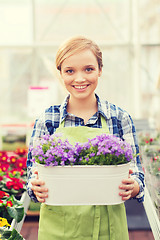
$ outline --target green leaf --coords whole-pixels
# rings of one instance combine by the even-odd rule
[[[8,239],[11,235],[11,231],[7,228],[0,228],[1,239],[4,240]]]
[[[18,222],[20,222],[22,219],[24,215],[24,207],[18,206],[19,207],[12,206],[14,207],[7,207],[7,210],[10,216],[16,220]]]
[[[24,238],[14,229],[13,228],[12,233],[8,240],[23,240]]]
[[[44,144],[42,147],[43,152],[46,153],[49,148],[51,144]]]
[[[0,239],[3,240],[7,240],[5,239],[12,240],[23,240],[24,239],[15,229],[11,230],[7,228],[0,228],[0,232],[1,238]]]
[[[11,202],[12,201],[14,206],[21,206],[22,204],[20,200],[17,200],[12,194],[11,198]]]

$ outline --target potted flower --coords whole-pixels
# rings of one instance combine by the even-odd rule
[[[156,152],[155,151],[154,156],[153,155],[150,159],[150,165],[148,165],[148,169],[147,170],[148,174],[150,177],[150,181],[147,182],[148,187],[149,185],[149,190],[151,193],[157,213],[157,214],[160,220],[160,153]]]
[[[33,158],[32,161],[36,163],[38,168],[39,177],[45,181],[46,185],[49,189],[49,196],[46,202],[48,204],[59,205],[102,204],[117,204],[122,202],[121,198],[118,194],[118,187],[122,179],[128,177],[129,169],[129,164],[133,157],[132,148],[128,143],[115,136],[103,134],[94,138],[88,140],[87,142],[83,143],[76,142],[74,145],[70,144],[68,140],[64,140],[60,134],[56,134],[52,135],[44,135],[31,149]]]
[[[22,219],[24,215],[24,207],[22,205],[21,201],[17,200],[12,194],[11,196],[7,193],[3,191],[0,191],[0,216],[7,219],[9,222],[10,224],[13,219],[16,219],[17,222],[20,222]]]
[[[145,178],[147,187],[150,193],[152,199],[159,218],[160,220],[160,144],[159,146],[160,140],[160,134],[158,133],[154,134],[154,136],[152,136],[152,134],[147,133],[149,134],[141,134],[140,137],[141,153],[143,162],[143,166],[145,170]]]
[[[5,240],[7,239],[12,240],[16,239],[17,240],[22,240],[24,239],[15,229],[11,230],[10,227],[11,226],[8,222],[7,219],[0,217],[0,239]]]
[[[16,196],[20,196],[26,189],[25,182],[26,184],[26,161],[27,159],[25,155],[23,154],[26,154],[26,150],[21,149],[17,149],[14,154],[13,152],[12,154],[5,151],[1,151],[0,154],[0,189]]]

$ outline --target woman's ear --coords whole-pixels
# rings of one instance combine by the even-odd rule
[[[102,74],[102,68],[100,68],[99,71],[99,78]]]

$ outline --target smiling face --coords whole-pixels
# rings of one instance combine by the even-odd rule
[[[86,49],[81,51],[70,56],[63,61],[61,67],[61,76],[64,82],[66,88],[70,94],[71,99],[74,100],[83,99],[88,100],[94,96],[94,90],[96,89],[98,82],[98,78],[99,78],[101,74],[101,70],[98,65],[97,59],[93,52],[89,49]]]

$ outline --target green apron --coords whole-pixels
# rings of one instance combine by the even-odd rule
[[[120,204],[114,205],[101,205],[71,206],[54,206],[43,204],[41,204],[39,225],[38,240],[103,240],[129,240],[127,222],[126,217],[126,213],[124,203]],[[103,133],[109,134],[109,130],[106,123],[105,119],[101,117],[102,128],[93,128],[84,126],[74,127],[63,127],[62,123],[56,131],[56,133],[61,132],[63,133],[63,137],[64,139],[68,138],[69,142],[73,144],[75,142],[86,142],[88,138],[92,138]]]

